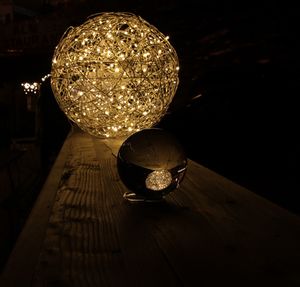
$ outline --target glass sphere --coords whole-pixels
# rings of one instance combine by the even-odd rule
[[[119,176],[123,182],[130,191],[124,194],[125,198],[132,201],[139,200],[143,201],[160,200],[167,194],[177,188],[184,177],[187,166],[187,159],[183,147],[175,137],[170,133],[158,128],[148,128],[135,133],[128,137],[120,147],[117,158],[117,164]]]

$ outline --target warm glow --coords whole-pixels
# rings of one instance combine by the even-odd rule
[[[29,82],[23,82],[25,83],[21,83],[21,87],[22,86],[25,93],[26,94],[30,93],[37,94],[39,90],[41,83],[39,82],[27,83]],[[51,76],[51,74],[47,74],[41,78],[41,81],[44,82],[45,80]]]
[[[48,78],[52,75],[51,74],[47,74],[41,78],[42,82],[43,82]]]
[[[73,121],[83,130],[93,135],[103,137],[112,137],[129,135],[139,130],[150,127],[157,123],[165,113],[175,94],[179,81],[178,77],[179,65],[176,52],[168,41],[168,37],[164,36],[161,32],[140,17],[129,13],[101,13],[89,19],[80,26],[69,29],[59,43],[55,50],[52,62],[51,83],[55,97],[63,111]]]
[[[39,88],[39,84],[36,82],[32,83],[23,83],[21,84],[23,87],[23,91],[24,89],[25,94],[32,93],[36,94]]]
[[[169,171],[167,170],[158,170],[151,172],[147,177],[145,183],[147,188],[151,190],[157,191],[162,190],[168,187],[172,182],[172,177]]]

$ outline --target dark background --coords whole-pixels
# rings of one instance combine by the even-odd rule
[[[2,181],[9,167],[14,170],[10,178],[16,183],[16,176],[23,177],[32,158],[31,154],[37,153],[37,164],[31,169],[32,181],[18,185],[14,196],[9,192],[2,191],[1,202],[2,230],[7,229],[7,240],[3,239],[4,253],[8,254],[23,225],[57,155],[70,126],[54,100],[48,80],[41,85],[40,118],[41,130],[37,136],[34,132],[34,114],[25,110],[26,99],[20,86],[22,81],[37,81],[51,70],[51,58],[55,46],[68,26],[82,24],[90,14],[107,11],[126,11],[136,13],[155,26],[163,33],[170,36],[170,42],[177,51],[180,63],[180,84],[168,113],[157,126],[173,132],[184,147],[188,157],[285,208],[296,214],[300,212],[299,198],[299,121],[298,102],[300,81],[298,72],[299,54],[298,10],[291,3],[262,1],[257,5],[252,1],[237,3],[233,1],[93,1],[71,1],[55,5],[47,1],[15,1],[17,5],[36,12],[35,17],[16,13],[13,33],[7,36],[7,32],[13,26],[4,22],[1,27],[1,100],[0,105],[1,155],[11,151],[12,140],[38,136],[34,143],[18,144],[26,152],[16,160],[9,162],[2,155],[1,162]],[[35,46],[36,41],[14,43],[8,38],[24,33],[19,31],[25,23],[32,25],[32,34],[48,35],[47,41],[42,40]],[[11,188],[8,180],[2,186]],[[17,172],[17,164],[22,166]]]

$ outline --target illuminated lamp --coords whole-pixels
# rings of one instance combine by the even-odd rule
[[[36,94],[38,91],[39,87],[39,83],[36,82],[32,83],[26,83],[28,82],[24,83],[21,84],[25,93],[25,94],[32,93]]]
[[[127,136],[142,129],[151,127],[158,123],[167,110],[176,92],[179,81],[178,77],[179,69],[178,58],[176,52],[169,42],[167,37],[162,34],[159,30],[138,16],[130,13],[101,13],[91,17],[80,26],[69,28],[65,33],[55,49],[52,61],[51,78],[51,84],[54,95],[60,107],[71,121],[75,122],[82,130],[98,137],[114,137]]]
[[[125,140],[118,151],[117,160],[118,173],[122,181],[129,190],[123,196],[130,201],[160,201],[169,193],[177,188],[183,179],[187,168],[187,159],[183,148],[176,138],[171,134],[161,129],[155,128],[151,128],[142,130],[131,135]]]
[[[21,83],[21,85],[25,94],[27,97],[27,107],[28,111],[32,111],[37,112],[36,107],[37,109],[37,101],[40,96],[40,90],[42,82],[43,82],[52,75],[48,74],[46,74],[46,75],[42,77],[40,82],[35,82],[31,83],[27,82]]]

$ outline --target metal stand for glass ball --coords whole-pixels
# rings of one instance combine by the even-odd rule
[[[160,202],[164,201],[164,196],[156,197],[151,197],[144,195],[133,193],[135,192],[128,191],[123,194],[123,198],[131,202],[147,202],[151,203]]]

